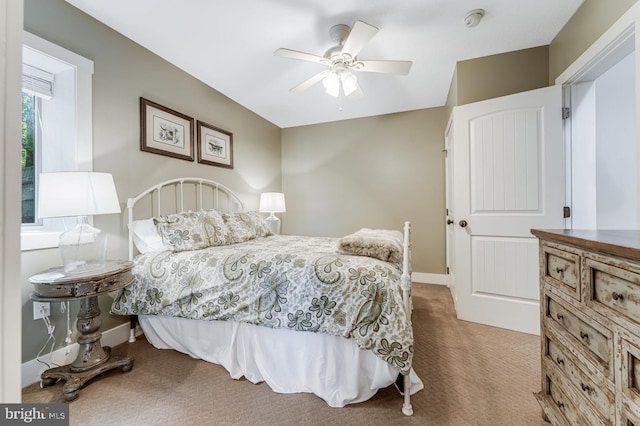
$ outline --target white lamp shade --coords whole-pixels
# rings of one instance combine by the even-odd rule
[[[260,212],[270,212],[275,213],[286,212],[285,199],[284,194],[282,193],[268,192],[270,193],[262,193],[260,199],[260,204],[259,208]]]
[[[90,172],[55,172],[39,174],[38,200],[38,217],[43,218],[77,216],[85,216],[121,213],[120,206],[112,175],[108,173]]]

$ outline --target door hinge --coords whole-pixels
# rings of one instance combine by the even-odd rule
[[[569,118],[570,116],[570,108],[568,107],[563,107],[562,110],[562,119],[565,120]]]
[[[567,206],[564,206],[563,209],[563,218],[567,218],[571,217],[571,208]]]
[[[450,273],[450,268],[448,267],[446,267],[446,275],[449,275]]]

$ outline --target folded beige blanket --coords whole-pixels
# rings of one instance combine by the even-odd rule
[[[367,256],[376,258],[384,261],[397,263],[401,261],[403,252],[403,236],[401,232],[393,230],[363,228],[358,231],[344,237],[339,240],[338,247],[339,251],[344,254]]]

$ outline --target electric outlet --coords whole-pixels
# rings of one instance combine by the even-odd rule
[[[34,320],[37,320],[42,318],[46,316],[50,316],[50,303],[48,302],[35,302],[34,300],[33,305],[33,312]]]

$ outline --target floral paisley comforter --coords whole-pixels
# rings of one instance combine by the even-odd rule
[[[400,284],[401,266],[368,257],[338,254],[337,239],[318,237],[284,236],[270,236],[236,244],[175,253],[170,252],[150,253],[139,256],[133,269],[135,282],[120,291],[112,306],[112,313],[126,315],[163,315],[205,320],[230,320],[270,327],[312,332],[318,332],[355,339],[360,348],[370,350],[403,373],[410,371],[413,352],[413,335],[404,310]]]

